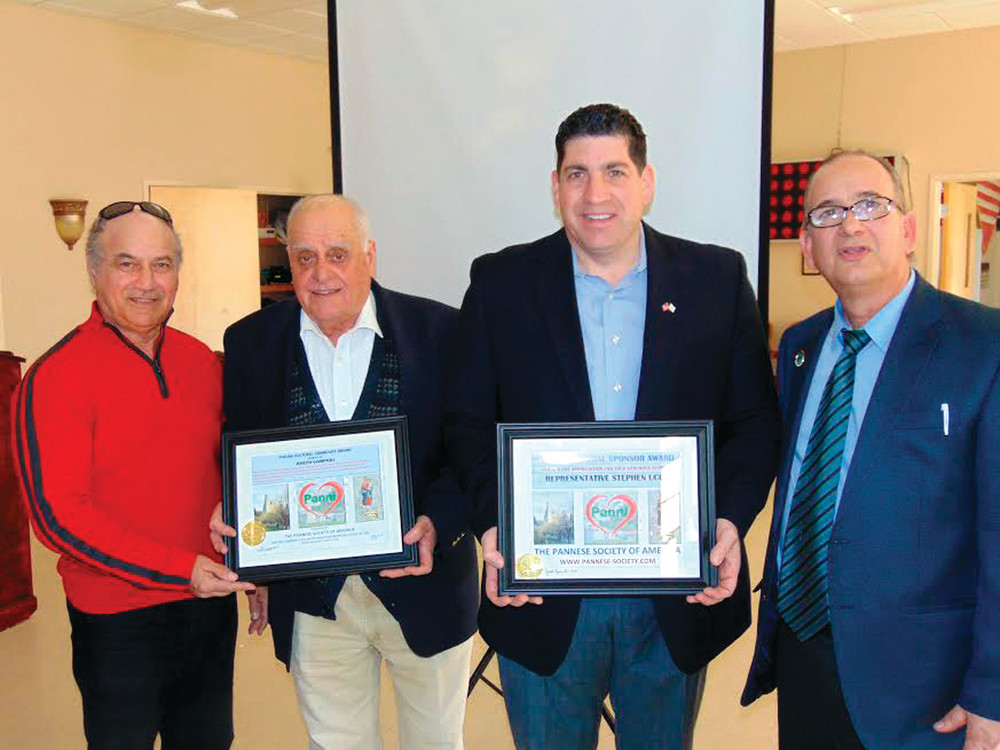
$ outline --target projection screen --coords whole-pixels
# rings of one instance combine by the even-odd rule
[[[461,0],[330,0],[331,90],[335,186],[365,205],[378,246],[378,279],[388,287],[458,305],[467,285],[469,263],[478,255],[549,234],[560,226],[549,183],[555,160],[554,136],[561,119],[582,104],[605,101],[623,105],[635,114],[647,132],[649,162],[657,171],[656,196],[645,219],[660,231],[735,248],[745,255],[750,277],[766,314],[766,237],[762,213],[765,167],[769,162],[771,38],[774,0],[508,0],[500,4]]]

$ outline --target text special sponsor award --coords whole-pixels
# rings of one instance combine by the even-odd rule
[[[321,425],[225,433],[223,443],[224,519],[238,531],[227,555],[227,563],[241,578],[255,582],[356,572],[417,564],[416,547],[402,543],[403,534],[413,525],[414,517],[405,416],[384,419],[334,422]]]
[[[498,424],[499,494],[499,547],[505,561],[499,580],[500,594],[528,593],[534,595],[573,594],[614,595],[662,593],[694,593],[717,583],[717,571],[708,563],[715,532],[713,434],[711,422],[606,422],[571,424]]]

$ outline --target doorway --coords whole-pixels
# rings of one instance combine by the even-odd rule
[[[932,205],[934,209],[929,218],[928,236],[930,240],[927,271],[929,280],[941,290],[995,307],[1000,307],[1000,233],[997,228],[1000,217],[1000,173],[945,175],[932,178]]]
[[[215,350],[221,350],[224,331],[232,323],[261,308],[263,303],[292,294],[281,229],[275,227],[276,220],[300,195],[247,188],[216,188],[147,183],[146,190],[149,199],[164,206],[171,212],[184,246],[180,285],[170,325],[197,338]]]

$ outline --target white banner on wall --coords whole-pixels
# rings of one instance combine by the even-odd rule
[[[389,287],[458,304],[467,285],[469,264],[475,256],[546,235],[561,226],[551,197],[550,176],[555,163],[554,134],[563,118],[582,104],[605,101],[631,109],[647,132],[649,162],[658,170],[657,194],[646,220],[661,231],[736,248],[746,257],[750,279],[756,288],[758,276],[763,112],[770,94],[764,91],[765,3],[742,0],[616,0],[508,0],[500,4],[460,0],[336,0],[343,190],[367,207],[378,248],[378,278]]]

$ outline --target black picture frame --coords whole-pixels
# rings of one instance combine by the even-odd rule
[[[712,421],[612,422],[529,424],[497,424],[498,477],[498,547],[506,563],[499,573],[499,595],[610,595],[693,594],[718,583],[718,570],[710,564],[709,555],[715,540],[714,440]],[[669,438],[673,437],[694,438],[696,447],[698,575],[685,577],[625,577],[621,578],[595,577],[544,578],[525,578],[519,574],[520,560],[516,555],[515,522],[515,502],[533,502],[533,498],[514,498],[514,445],[519,439],[571,441],[578,438],[603,440],[611,447],[622,438]],[[539,546],[536,528],[531,545]],[[628,549],[632,546],[607,543]],[[589,502],[586,516],[591,519]],[[533,510],[532,521],[538,523]],[[633,546],[643,548],[638,541]]]
[[[225,432],[222,437],[223,516],[227,523],[237,530],[237,538],[228,540],[229,549],[225,557],[226,563],[241,579],[257,583],[377,570],[415,565],[418,560],[417,546],[404,544],[401,537],[414,525],[415,514],[412,487],[407,421],[405,416],[367,420],[349,420],[307,426]],[[242,560],[246,543],[243,528],[257,521],[240,515],[237,494],[237,462],[241,447],[273,444],[278,452],[282,444],[307,439],[320,448],[333,437],[342,445],[345,438],[357,438],[356,443],[363,444],[372,433],[383,433],[382,440],[386,440],[391,432],[399,509],[400,549],[390,553],[338,555],[335,550],[324,550],[324,556],[267,565],[263,564],[245,565]],[[290,514],[291,499],[287,498]]]

